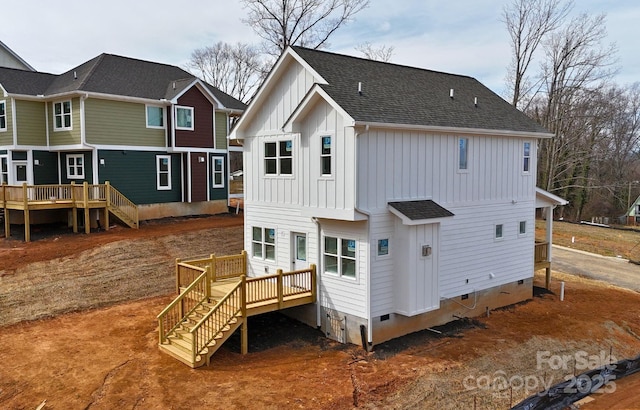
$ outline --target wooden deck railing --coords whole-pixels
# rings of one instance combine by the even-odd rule
[[[239,283],[223,298],[190,330],[192,342],[192,360],[194,364],[197,360],[197,356],[201,355],[213,340],[235,321],[239,320],[238,316],[246,317],[245,284],[245,277],[243,274]]]
[[[280,305],[287,296],[288,297],[311,292],[314,296],[315,288],[315,264],[308,269],[283,273],[282,269],[278,269],[276,274],[272,275],[250,278],[246,279],[246,284],[247,292],[246,296],[247,304],[252,304],[277,300]]]
[[[243,250],[240,254],[218,257],[213,254],[206,258],[197,258],[184,260],[180,259],[176,259],[176,291],[179,292],[181,287],[184,287],[191,283],[196,277],[194,273],[186,267],[207,269],[211,269],[210,276],[210,280],[214,281],[231,278],[238,278],[246,273],[246,251]]]
[[[159,335],[160,343],[164,343],[168,335],[178,327],[182,323],[183,319],[191,313],[203,303],[208,301],[210,294],[210,283],[207,278],[207,269],[195,268],[201,271],[200,276],[181,293],[157,316],[159,324]]]
[[[549,262],[548,253],[548,242],[537,242],[535,243],[534,252],[534,263],[547,262]]]
[[[107,202],[107,207],[110,209],[116,210],[115,214],[122,219],[124,217],[130,220],[125,222],[132,222],[136,228],[139,227],[139,218],[138,207],[115,188],[107,181],[105,184],[99,187],[104,187],[105,191],[104,197]]]

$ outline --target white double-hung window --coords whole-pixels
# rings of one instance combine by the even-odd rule
[[[71,100],[54,103],[54,131],[72,130],[72,109]]]

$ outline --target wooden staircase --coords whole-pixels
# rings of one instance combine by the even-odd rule
[[[178,327],[167,335],[166,342],[159,345],[161,350],[185,364],[193,368],[199,367],[203,365],[208,365],[211,357],[218,349],[242,324],[243,317],[239,314],[232,317],[226,322],[222,322],[214,321],[203,325],[202,331],[206,333],[214,333],[215,335],[212,340],[208,341],[201,350],[194,355],[194,347],[195,343],[194,336],[199,322],[203,320],[214,309],[216,305],[211,303],[203,303],[189,315],[185,317]]]
[[[176,260],[176,285],[177,297],[157,316],[159,333],[159,349],[192,368],[208,365],[212,354],[241,326],[241,353],[246,354],[248,350],[247,317],[316,302],[315,283],[316,268],[313,264],[307,269],[285,273],[278,269],[276,274],[252,278],[246,278],[246,251],[238,255],[218,257],[211,255],[208,259]]]

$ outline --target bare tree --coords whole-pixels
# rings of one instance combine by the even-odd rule
[[[503,17],[510,38],[513,54],[508,70],[507,79],[511,92],[511,99],[514,106],[521,108],[521,102],[530,95],[538,83],[528,76],[528,71],[538,48],[545,37],[551,32],[559,27],[573,6],[572,0],[514,0],[503,8]]]
[[[393,55],[394,50],[394,46],[390,46],[382,45],[378,47],[373,46],[370,42],[366,42],[356,46],[355,49],[361,53],[364,57],[368,59],[377,61],[390,62]]]
[[[252,96],[260,84],[264,77],[263,61],[257,48],[248,44],[240,43],[233,45],[227,43],[219,42],[211,46],[194,50],[186,67],[191,70],[205,81],[225,92],[244,102]]]
[[[368,6],[370,0],[242,0],[248,11],[248,16],[244,21],[264,40],[266,52],[274,56],[279,56],[284,49],[291,45],[297,45],[315,49],[321,48],[327,45],[327,40],[340,27],[353,18],[353,16]]]

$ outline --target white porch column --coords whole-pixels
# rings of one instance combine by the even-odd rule
[[[552,243],[553,221],[553,212],[554,206],[546,207],[545,214],[546,212],[546,237],[545,239],[547,243],[548,249],[547,253],[549,263],[552,259]]]

